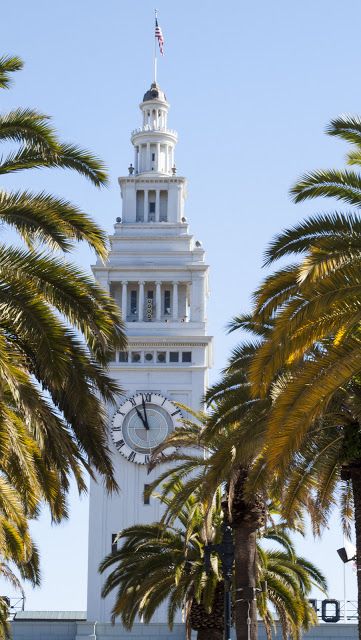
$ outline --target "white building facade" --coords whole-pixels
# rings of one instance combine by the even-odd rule
[[[111,375],[118,380],[124,391],[115,414],[113,408],[109,415],[110,441],[117,481],[121,489],[118,495],[108,496],[101,481],[91,483],[90,494],[88,591],[87,621],[110,623],[113,598],[101,599],[101,589],[105,578],[98,573],[99,562],[111,551],[117,531],[136,523],[151,523],[161,516],[159,500],[152,498],[145,504],[144,489],[160,471],[156,469],[148,474],[147,463],[152,450],[179,422],[182,414],[175,403],[181,403],[196,409],[200,408],[207,383],[207,374],[211,361],[211,339],[206,333],[206,302],[208,294],[208,268],[202,246],[190,233],[184,211],[186,195],[186,179],[176,175],[175,160],[176,132],[168,128],[167,121],[169,106],[164,93],[154,82],[140,105],[143,126],[132,132],[131,139],[134,149],[134,164],[129,167],[129,176],[119,178],[122,200],[122,215],[117,221],[111,241],[111,252],[105,266],[99,261],[93,271],[98,282],[111,293],[121,308],[129,343],[127,351],[115,353],[110,368]],[[154,624],[166,623],[166,612],[161,609],[154,618]]]

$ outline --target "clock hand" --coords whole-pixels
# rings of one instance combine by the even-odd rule
[[[149,426],[145,403],[144,396],[142,396],[142,404],[144,413],[145,421],[145,425],[144,425],[147,430],[149,430]]]
[[[146,430],[149,430],[149,426],[148,426],[146,421],[145,419],[139,410],[138,407],[135,407],[137,415],[138,415],[142,422]]]

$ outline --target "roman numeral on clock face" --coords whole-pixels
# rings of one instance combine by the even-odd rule
[[[181,413],[180,409],[178,409],[172,413],[171,412],[171,416],[178,415],[176,414],[181,414]]]
[[[133,450],[129,455],[127,459],[132,462],[133,461],[134,461],[136,454]]]
[[[115,443],[116,448],[119,450],[125,445],[125,441],[122,439],[121,439]]]
[[[152,394],[150,393],[146,393],[142,394],[143,397],[145,402],[151,402],[152,400]]]
[[[130,403],[134,406],[136,406],[136,400],[133,398],[129,398]]]

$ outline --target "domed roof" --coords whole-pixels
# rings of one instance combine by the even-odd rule
[[[165,94],[156,82],[152,82],[150,89],[145,93],[143,98],[143,102],[149,101],[158,100],[165,102],[167,101]]]

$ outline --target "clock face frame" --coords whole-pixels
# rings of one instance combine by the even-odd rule
[[[140,464],[148,464],[152,452],[176,427],[181,426],[182,412],[173,402],[160,394],[152,392],[143,392],[126,399],[118,408],[112,419],[111,432],[113,442],[118,452],[122,454],[128,461]]]

